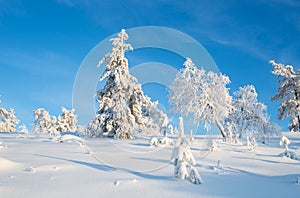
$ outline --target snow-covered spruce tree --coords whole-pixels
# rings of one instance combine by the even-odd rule
[[[233,102],[234,110],[230,113],[229,119],[234,127],[232,127],[235,131],[236,135],[238,135],[242,138],[249,138],[257,140],[263,142],[270,137],[278,135],[280,131],[280,127],[276,124],[269,121],[269,116],[267,112],[267,106],[264,104],[258,101],[257,97],[258,95],[253,85],[249,85],[242,87],[240,87],[238,91],[234,92],[234,97]]]
[[[11,108],[8,112],[5,108],[0,108],[0,116],[2,117],[2,121],[0,121],[0,132],[17,132],[17,130],[16,125],[20,122],[15,115],[14,109]]]
[[[52,119],[49,113],[43,108],[40,108],[33,111],[34,118],[34,122],[33,131],[35,133],[56,133],[55,129],[56,117],[54,120],[54,118]]]
[[[56,124],[56,128],[58,132],[67,132],[67,131],[71,132],[75,132],[77,128],[76,126],[77,122],[77,115],[74,114],[75,109],[69,110],[65,109],[67,108],[62,107],[61,110],[62,110],[62,114],[58,117]]]
[[[190,141],[185,137],[184,132],[183,121],[182,117],[179,117],[179,131],[180,129],[179,135],[171,155],[171,162],[173,162],[175,167],[174,168],[174,175],[175,177],[183,180],[186,179],[190,181],[195,184],[199,184],[203,183],[202,179],[196,168],[193,166],[197,163],[196,162],[191,152],[190,147]]]
[[[112,38],[111,40],[113,47],[111,51],[103,58],[99,62],[98,67],[104,63],[105,63],[106,70],[104,74],[99,80],[106,80],[106,83],[103,89],[97,91],[96,95],[99,106],[98,113],[88,125],[86,129],[86,135],[93,137],[100,137],[107,134],[110,137],[112,137],[124,139],[131,138],[133,133],[140,131],[147,133],[159,133],[162,128],[166,128],[167,124],[167,116],[162,111],[157,108],[157,102],[152,103],[149,97],[145,96],[136,78],[129,73],[128,65],[128,61],[125,57],[125,52],[133,49],[130,44],[125,43],[128,38],[128,35],[123,28],[116,38]]]
[[[177,112],[181,115],[186,116],[192,116],[194,123],[203,122],[206,129],[210,128],[211,123],[215,123],[219,129],[223,137],[226,137],[223,126],[224,119],[228,117],[229,114],[232,109],[232,98],[229,94],[229,90],[226,86],[231,82],[227,76],[220,74],[219,75],[213,72],[207,72],[203,69],[198,70],[189,57],[184,63],[184,68],[180,70],[170,88],[169,101],[171,105],[171,112]]]
[[[289,130],[292,132],[298,132],[300,125],[300,70],[294,71],[293,66],[289,65],[285,65],[278,63],[271,59],[270,63],[273,67],[272,72],[277,77],[277,81],[281,84],[277,89],[278,93],[270,99],[273,101],[279,100],[281,103],[278,110],[278,119],[281,120],[285,118],[290,118]]]

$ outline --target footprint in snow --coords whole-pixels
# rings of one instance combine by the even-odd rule
[[[120,182],[121,181],[114,181],[114,185],[117,186],[119,186]]]
[[[35,169],[32,167],[28,167],[24,169],[24,171],[33,173],[34,171],[35,173]]]

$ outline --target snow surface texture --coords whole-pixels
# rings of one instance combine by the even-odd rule
[[[120,140],[106,139],[91,139],[85,140],[90,149],[90,154],[76,142],[72,141],[58,143],[51,140],[49,134],[42,134],[37,139],[30,135],[27,139],[17,139],[15,133],[0,133],[0,140],[7,148],[0,149],[0,198],[62,197],[72,197],[76,198],[89,197],[208,197],[299,197],[300,188],[298,184],[300,161],[279,155],[285,149],[279,145],[280,138],[272,139],[268,146],[260,145],[253,151],[249,150],[244,144],[237,145],[219,141],[217,152],[208,152],[208,148],[202,148],[203,143],[213,137],[207,136],[196,136],[195,140],[190,149],[197,163],[196,167],[200,173],[205,183],[198,185],[194,185],[186,181],[181,182],[173,177],[173,165],[168,161],[172,151],[172,147],[149,148],[149,139]],[[300,155],[300,134],[294,133],[283,134],[291,140],[289,149]],[[125,149],[120,149],[120,146],[129,148],[133,151],[141,152],[130,152]],[[208,154],[203,159],[202,150],[207,150]],[[69,136],[69,140],[74,137]]]

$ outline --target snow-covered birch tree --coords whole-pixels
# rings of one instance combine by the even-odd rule
[[[286,65],[279,63],[277,63],[273,60],[271,60],[270,63],[273,67],[272,72],[277,77],[277,81],[281,84],[280,85],[277,90],[277,94],[270,99],[273,101],[280,101],[278,112],[278,119],[281,120],[286,118],[290,118],[289,130],[292,132],[298,132],[300,125],[300,70],[294,71],[294,67],[290,65]]]
[[[199,69],[195,66],[190,58],[187,58],[184,64],[184,68],[180,70],[170,88],[169,101],[171,105],[171,112],[177,112],[181,115],[186,116],[191,116],[195,123],[202,122],[207,129],[211,127],[211,123],[215,123],[219,129],[223,137],[227,136],[224,131],[223,124],[224,121],[228,116],[233,107],[232,106],[232,98],[229,93],[229,90],[226,86],[231,82],[227,76],[221,74],[217,74],[213,72],[207,72],[203,69]]]
[[[111,51],[103,58],[99,62],[98,67],[105,63],[106,68],[105,73],[101,76],[100,80],[106,80],[106,83],[103,89],[97,91],[96,95],[96,99],[99,104],[99,108],[97,114],[87,127],[86,132],[88,136],[96,136],[100,137],[107,133],[109,137],[112,137],[126,139],[132,137],[132,134],[138,131],[144,132],[149,131],[152,133],[159,133],[164,124],[167,117],[162,111],[157,108],[157,103],[151,102],[150,98],[144,95],[140,85],[135,77],[130,74],[128,68],[128,61],[125,56],[125,52],[133,49],[131,45],[125,42],[129,38],[126,32],[123,28],[116,38],[112,38],[111,40],[113,47]]]
[[[267,112],[267,106],[257,100],[258,95],[254,86],[252,85],[248,85],[243,87],[240,87],[238,91],[234,92],[234,96],[233,103],[234,109],[231,113],[229,118],[237,136],[238,133],[242,138],[248,138],[246,137],[255,138],[263,142],[267,138],[273,135],[277,135],[280,130],[279,126],[269,121],[269,116]]]

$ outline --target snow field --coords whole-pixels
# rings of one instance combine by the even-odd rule
[[[174,167],[170,162],[170,157],[173,147],[149,147],[150,138],[127,140],[97,139],[81,139],[89,150],[89,154],[76,142],[71,141],[59,142],[53,142],[49,136],[45,135],[35,138],[29,136],[28,139],[16,139],[17,134],[2,133],[0,137],[2,144],[8,147],[0,150],[0,197],[83,197],[156,197],[278,197],[282,196],[299,197],[300,187],[297,183],[297,178],[300,174],[300,161],[279,156],[285,149],[279,146],[279,138],[273,139],[268,146],[260,145],[252,150],[241,144],[237,145],[223,142],[218,139],[217,144],[219,151],[209,153],[206,142],[211,138],[207,136],[195,137],[195,143],[191,145],[191,150],[197,163],[196,167],[204,181],[202,185],[194,185],[187,181],[176,180],[173,176]],[[285,133],[285,135],[291,140],[290,149],[300,155],[300,134]],[[69,135],[69,139],[75,138]]]

